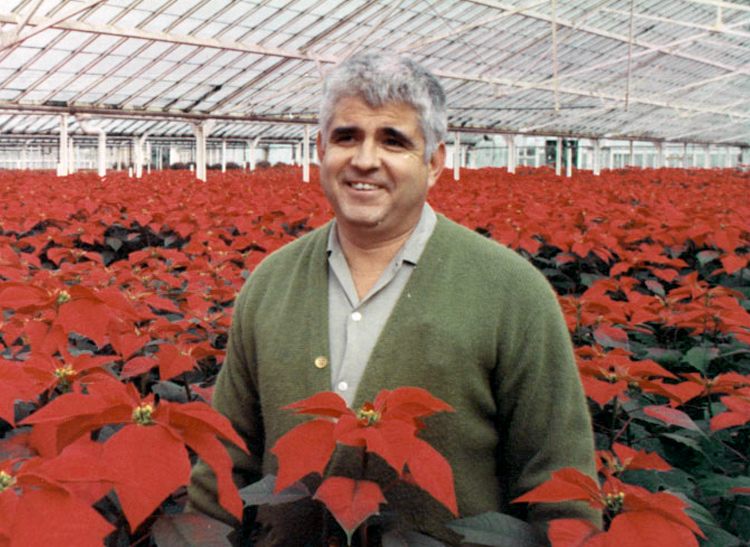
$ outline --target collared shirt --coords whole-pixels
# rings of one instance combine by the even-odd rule
[[[425,202],[421,216],[414,230],[403,246],[396,254],[369,292],[360,300],[338,238],[335,220],[330,230],[327,249],[329,269],[328,285],[329,297],[329,327],[331,378],[331,389],[344,398],[350,407],[353,403],[356,391],[370,356],[384,326],[401,294],[427,243],[434,230],[437,218],[432,208]]]

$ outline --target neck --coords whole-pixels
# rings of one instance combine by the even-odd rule
[[[362,237],[356,233],[351,233],[338,224],[337,233],[342,250],[345,257],[359,297],[363,298],[370,290],[395,255],[403,246],[413,231],[415,226],[405,232],[389,238],[373,240],[372,238]]]

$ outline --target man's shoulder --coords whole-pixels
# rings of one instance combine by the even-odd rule
[[[512,249],[502,244],[440,215],[435,233],[436,238],[433,256],[445,268],[451,268],[453,275],[457,275],[469,285],[482,287],[506,298],[510,296],[523,300],[527,298],[535,298],[543,292],[553,293],[551,286],[543,274],[526,258]]]

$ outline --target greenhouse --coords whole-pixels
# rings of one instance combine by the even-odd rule
[[[0,166],[4,168],[58,168],[63,170],[149,166],[164,168],[177,163],[249,166],[258,160],[303,164],[314,136],[321,77],[333,63],[357,51],[375,47],[412,55],[441,77],[449,98],[452,159],[462,165],[516,165],[524,162],[518,140],[529,142],[524,148],[543,148],[548,137],[575,140],[590,158],[589,170],[613,165],[616,154],[625,154],[624,165],[634,164],[633,147],[650,147],[651,166],[722,167],[748,163],[748,4],[716,0],[644,1],[470,1],[390,2],[285,1],[257,2],[214,0],[183,2],[7,0],[0,11]],[[474,149],[487,138],[501,156],[488,159]]]
[[[750,544],[750,1],[729,0],[0,0],[0,454],[0,547],[336,546],[373,547],[543,546],[746,547]]]

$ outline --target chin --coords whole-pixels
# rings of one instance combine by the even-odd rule
[[[375,227],[381,225],[385,219],[385,216],[379,213],[370,213],[363,211],[348,211],[344,210],[339,212],[336,216],[348,224],[353,226],[370,227]]]

